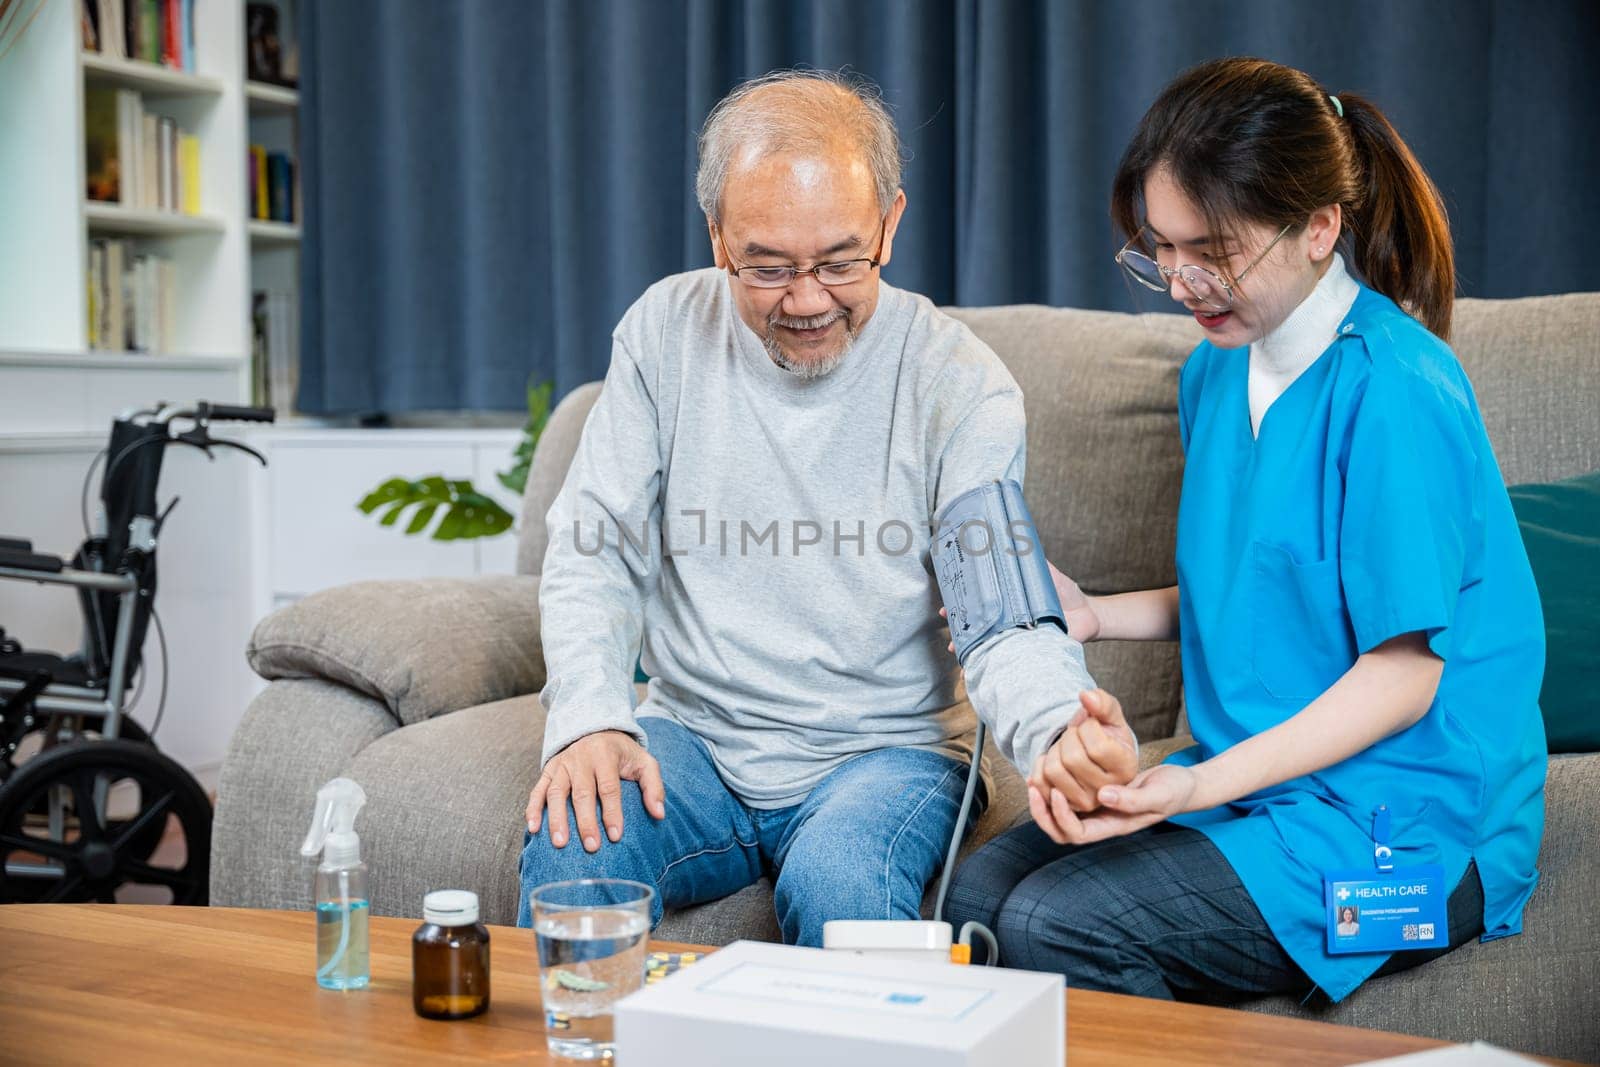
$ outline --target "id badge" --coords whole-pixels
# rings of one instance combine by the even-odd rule
[[[1442,867],[1434,864],[1396,868],[1389,842],[1390,812],[1386,805],[1373,810],[1373,868],[1327,872],[1324,876],[1325,924],[1329,954],[1384,953],[1403,950],[1448,948],[1448,892]]]
[[[1327,947],[1329,954],[1384,953],[1400,950],[1443,948],[1448,946],[1447,894],[1443,870],[1438,864],[1396,868],[1390,873],[1378,874],[1370,869],[1329,872],[1325,877]]]

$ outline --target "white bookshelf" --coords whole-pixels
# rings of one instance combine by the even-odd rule
[[[251,80],[246,82],[246,94],[252,113],[268,114],[296,111],[299,105],[299,91],[274,84]]]
[[[84,217],[88,232],[92,234],[144,236],[175,236],[226,232],[226,219],[220,216],[204,214],[190,215],[172,211],[127,208],[117,204],[87,200],[84,204]]]
[[[175,296],[170,350],[157,355],[222,357],[231,375],[214,383],[214,400],[239,402],[247,397],[248,375],[238,360],[248,354],[248,288],[249,242],[244,209],[245,97],[243,83],[242,4],[200,0],[195,16],[195,72],[173,71],[154,64],[83,52],[79,22],[80,0],[44,0],[41,9],[0,67],[0,182],[11,210],[0,232],[0,352],[30,353],[28,385],[39,384],[39,354],[89,352],[88,295],[88,245],[96,237],[127,237],[131,251],[159,254],[173,264]],[[199,140],[200,213],[189,215],[86,200],[85,89],[103,86],[138,91],[144,110],[171,119]],[[76,429],[100,430],[117,410],[150,396],[109,397],[89,386],[90,369],[63,362],[53,384],[83,397]],[[14,407],[28,402],[9,377],[23,372],[17,363],[3,363],[0,374],[0,436],[15,419]],[[159,377],[171,368],[130,355],[129,369],[151,372],[140,393],[171,395]]]
[[[228,370],[230,365],[241,362],[243,357],[233,354],[190,355],[184,356],[93,350],[84,352],[31,352],[9,351],[0,352],[0,367],[45,367],[114,370],[131,367],[149,370],[201,370],[219,372]],[[9,435],[0,433],[0,439]]]
[[[83,51],[79,0],[42,0],[35,16],[0,65],[0,425],[0,534],[31,538],[41,551],[69,556],[82,538],[78,499],[85,476],[117,413],[164,399],[245,403],[250,397],[250,301],[254,242],[246,201],[246,157],[253,101],[246,87],[243,0],[195,0],[193,73]],[[214,464],[192,449],[169,450],[159,495],[182,498],[163,534],[159,604],[172,656],[168,705],[157,741],[164,750],[206,778],[258,684],[241,653],[258,612],[250,576],[253,531],[263,520],[250,512],[251,482],[264,475],[248,460],[224,452]],[[197,216],[86,200],[85,90],[102,87],[136,90],[146,111],[171,119],[198,141],[200,202]],[[132,251],[159,254],[174,266],[172,344],[157,352],[103,351],[89,348],[88,260],[91,239],[126,238]],[[17,582],[0,583],[0,621],[32,648],[75,650],[82,625],[74,598]],[[156,700],[149,694],[135,714],[149,724]],[[144,652],[153,666],[159,658],[153,639]]]
[[[301,227],[297,224],[288,224],[280,222],[260,220],[250,220],[249,231],[253,242],[260,247],[291,244],[297,244],[301,238]]]
[[[109,84],[122,88],[129,88],[154,95],[221,96],[224,92],[224,82],[216,77],[179,71],[144,61],[124,59],[80,51],[79,59],[86,82]]]

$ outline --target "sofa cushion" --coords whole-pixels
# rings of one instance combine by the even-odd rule
[[[1183,465],[1177,413],[1177,390],[1180,367],[1201,336],[1193,319],[1163,314],[1138,315],[1031,306],[946,309],[998,353],[1024,392],[1027,421],[1027,497],[1048,557],[1092,595],[1158,587],[1175,583],[1174,544]],[[1121,698],[1137,735],[1146,740],[1171,736],[1178,722],[1180,672],[1177,643],[1106,642],[1089,645],[1086,656],[1096,682]]]
[[[1505,300],[1465,299],[1456,303],[1451,343],[1473,385],[1504,480],[1509,484],[1554,480],[1600,468],[1600,340],[1600,299],[1592,292]]]
[[[545,673],[538,623],[538,578],[533,576],[495,576],[478,578],[359,582],[316,593],[268,616],[256,627],[246,654],[251,666],[262,678],[327,678],[381,700],[400,723],[409,724],[458,709],[536,691],[544,685]]]
[[[1600,648],[1600,572],[1600,471],[1553,483],[1514,486],[1509,490],[1539,590],[1546,631],[1546,668],[1540,698],[1550,752],[1600,752],[1600,658],[1595,651]]]
[[[315,861],[302,860],[298,852],[310,826],[318,787],[347,771],[350,759],[380,738],[401,728],[382,704],[342,684],[321,679],[286,679],[267,686],[251,703],[231,739],[219,775],[211,842],[211,906],[310,909]]]

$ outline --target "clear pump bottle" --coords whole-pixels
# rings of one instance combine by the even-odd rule
[[[311,827],[300,854],[308,859],[323,855],[315,875],[313,890],[317,923],[317,983],[324,988],[340,990],[364,989],[370,982],[368,923],[369,907],[366,864],[362,862],[359,838],[354,831],[354,820],[367,798],[358,783],[346,778],[336,778],[320,788]]]

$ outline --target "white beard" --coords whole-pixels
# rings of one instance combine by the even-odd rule
[[[782,350],[775,329],[780,325],[796,328],[814,328],[832,321],[836,317],[845,317],[843,312],[833,312],[825,315],[806,318],[788,318],[774,316],[763,339],[764,346],[775,365],[803,380],[815,380],[827,376],[840,365],[852,347],[856,333],[846,316],[846,338],[834,353],[816,360],[798,361],[791,358]]]

